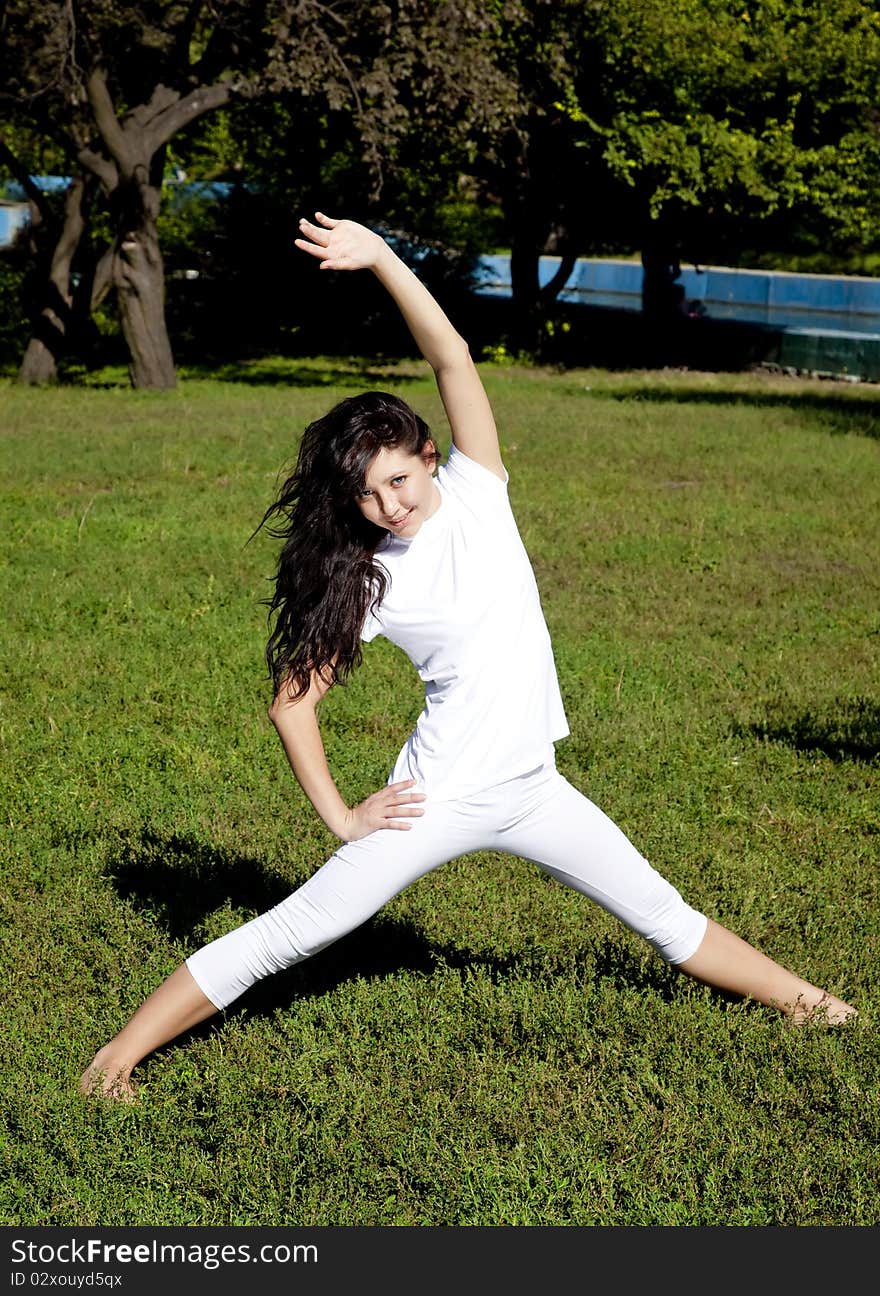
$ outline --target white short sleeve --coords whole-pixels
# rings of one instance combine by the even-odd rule
[[[493,472],[469,457],[453,444],[444,469],[459,498],[477,497],[484,498],[494,496],[501,498],[506,497],[509,476],[506,472],[503,480]]]
[[[363,626],[361,630],[360,637],[363,642],[370,642],[381,633],[382,628],[380,623],[371,610],[368,610]]]

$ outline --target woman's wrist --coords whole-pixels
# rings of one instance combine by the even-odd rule
[[[353,812],[340,797],[338,806],[332,808],[316,809],[320,817],[330,832],[343,841],[350,841]]]
[[[378,244],[376,251],[376,256],[371,268],[381,279],[386,274],[393,273],[396,267],[405,267],[405,264],[387,241],[377,234],[376,237]]]
[[[351,840],[350,827],[350,811],[347,811],[345,816],[331,821],[325,820],[326,825],[333,835],[337,837],[343,842],[347,842]]]

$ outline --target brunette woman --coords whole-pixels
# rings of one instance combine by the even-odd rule
[[[195,952],[146,1000],[123,1029],[97,1053],[80,1081],[83,1092],[130,1098],[132,1070],[147,1054],[231,1004],[259,979],[301,961],[364,922],[407,885],[452,858],[479,850],[501,850],[529,859],[562,883],[588,896],[646,939],[661,957],[694,979],[778,1009],[793,1022],[839,1023],[854,1015],[852,1006],[780,965],[688,904],[603,812],[556,771],[553,745],[569,733],[535,578],[512,515],[493,412],[467,346],[431,295],[382,238],[357,223],[316,214],[315,223],[302,220],[297,246],[328,271],[369,270],[391,295],[434,374],[453,437],[448,461],[440,467],[436,444],[425,422],[401,399],[376,391],[344,400],[305,430],[295,470],[264,518],[282,543],[273,601],[274,625],[266,653],[275,688],[270,714],[296,778],[319,816],[343,844],[301,888],[271,910]],[[319,702],[360,663],[360,645],[381,633],[405,651],[425,684],[425,707],[384,786],[353,807],[343,801],[328,766],[317,720]]]

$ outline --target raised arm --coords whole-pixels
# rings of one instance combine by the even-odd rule
[[[494,418],[489,401],[467,345],[428,290],[380,236],[354,221],[332,219],[317,211],[314,224],[304,219],[299,222],[301,237],[295,240],[296,246],[321,260],[319,268],[329,270],[370,269],[395,301],[421,353],[434,370],[439,392],[450,425],[453,442],[465,455],[506,480]]]

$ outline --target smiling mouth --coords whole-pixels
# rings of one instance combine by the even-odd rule
[[[405,514],[398,518],[389,521],[388,525],[395,529],[401,529],[407,523],[411,516],[413,509],[409,509]]]

